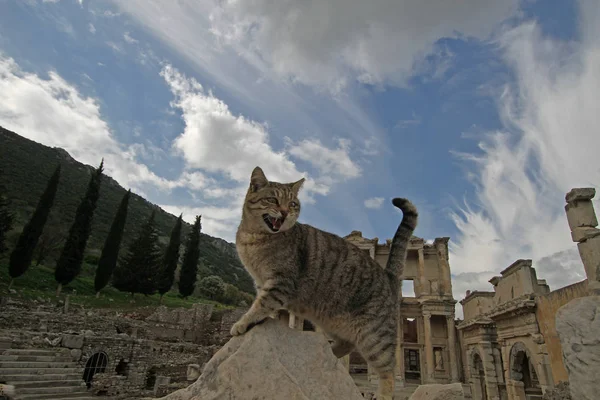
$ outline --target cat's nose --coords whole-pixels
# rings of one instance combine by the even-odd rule
[[[289,212],[289,210],[285,209],[280,209],[281,215],[282,213],[282,218],[286,218]]]

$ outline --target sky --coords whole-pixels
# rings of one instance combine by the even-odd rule
[[[595,0],[565,1],[523,0],[464,0],[457,3],[439,0],[320,0],[244,0],[129,0],[125,1],[51,0],[0,0],[0,125],[45,145],[63,147],[78,161],[96,166],[104,157],[106,172],[122,185],[190,222],[201,213],[204,232],[233,242],[252,168],[260,166],[271,181],[290,182],[305,177],[301,221],[342,236],[359,229],[365,237],[391,238],[402,216],[391,204],[391,197],[407,197],[417,205],[421,217],[415,234],[428,240],[449,235],[454,296],[460,301],[467,289],[492,290],[488,280],[519,258],[532,259],[538,276],[555,289],[586,278],[564,214],[564,195],[573,187],[598,187],[600,175],[598,120],[600,79],[600,3]]]

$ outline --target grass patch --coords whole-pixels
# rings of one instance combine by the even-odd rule
[[[95,266],[84,264],[80,275],[62,290],[61,299],[70,294],[70,303],[74,305],[81,305],[87,308],[100,308],[133,309],[141,307],[158,306],[160,297],[158,294],[147,296],[136,294],[132,302],[131,294],[118,291],[109,285],[103,289],[99,298],[95,296],[93,271]],[[39,266],[31,266],[24,275],[16,279],[12,287],[17,292],[10,295],[12,297],[26,301],[32,301],[40,298],[54,300],[57,284],[54,278],[54,269],[41,265]],[[169,292],[163,296],[162,305],[169,307],[178,307],[191,308],[193,304],[201,303],[206,304],[212,304],[218,309],[233,308],[214,301],[194,297],[180,298],[175,292]],[[0,262],[0,293],[8,293],[8,288],[10,281],[6,260]]]

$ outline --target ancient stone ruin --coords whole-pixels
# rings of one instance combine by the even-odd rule
[[[330,340],[309,322],[283,312],[279,320],[266,322],[241,337],[231,338],[228,330],[246,309],[216,310],[212,305],[198,304],[191,309],[170,309],[162,307],[124,312],[109,310],[89,310],[40,298],[33,307],[3,296],[0,320],[0,381],[16,385],[18,399],[72,398],[83,399],[101,397],[108,399],[162,398],[168,400],[227,398],[235,399],[268,398],[347,399],[372,397],[377,385],[376,378],[358,352],[337,361],[329,349]],[[594,189],[574,189],[566,195],[566,220],[579,250],[587,280],[552,291],[545,280],[539,278],[531,260],[519,259],[490,279],[490,291],[468,291],[461,302],[465,320],[456,320],[448,251],[448,238],[438,238],[429,243],[414,236],[410,242],[400,297],[395,400],[421,399],[526,400],[585,400],[598,398],[600,380],[591,371],[600,371],[600,280],[600,235],[592,203]],[[355,230],[345,238],[384,266],[389,255],[390,243],[364,237]]]

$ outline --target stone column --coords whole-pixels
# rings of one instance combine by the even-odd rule
[[[458,382],[458,369],[456,353],[456,345],[455,324],[454,315],[449,315],[451,316],[446,316],[448,331],[448,339],[449,359],[450,363],[449,364],[451,380],[451,383]]]
[[[493,355],[493,348],[490,342],[482,342],[481,345],[481,355],[484,369],[485,373],[485,379],[488,398],[490,400],[500,400],[498,389],[498,380],[496,374],[497,369],[495,363],[495,359]]]
[[[441,281],[442,291],[441,291],[443,295],[452,297],[452,290],[451,275],[449,263],[448,252],[448,245],[449,237],[445,237],[441,238],[435,238],[434,245],[436,249],[439,264],[441,268]]]
[[[421,295],[425,295],[429,294],[429,283],[426,278],[425,274],[424,251],[423,247],[418,249],[418,267],[419,289],[419,293],[415,293],[415,296],[418,297]]]
[[[426,367],[425,383],[434,383],[434,359],[433,348],[431,339],[432,335],[431,324],[431,314],[424,314],[424,327],[425,345]]]
[[[397,340],[396,353],[396,384],[400,387],[404,387],[405,370],[404,359],[404,350],[403,327],[403,323],[404,319],[401,315],[398,318]]]
[[[588,280],[588,289],[591,294],[600,295],[600,230],[596,228],[598,224],[592,201],[595,195],[595,188],[577,188],[572,190],[567,194],[565,199],[567,203],[565,209],[569,226],[571,230],[572,240],[578,243],[578,248],[585,270]]]

